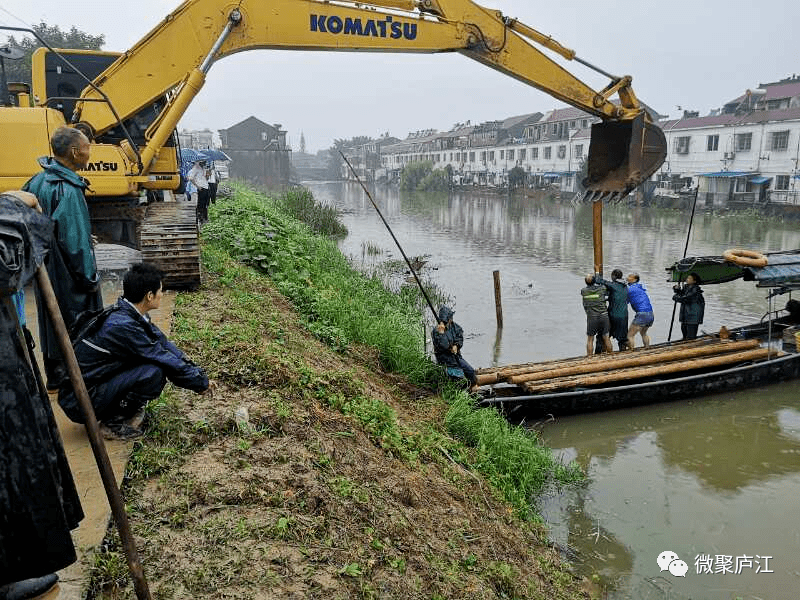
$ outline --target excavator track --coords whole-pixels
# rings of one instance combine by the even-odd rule
[[[196,215],[196,202],[175,201],[173,202],[154,202],[148,206],[144,220],[141,225],[140,246],[143,261],[154,264],[165,273],[164,287],[170,289],[197,289],[201,284],[200,253]]]

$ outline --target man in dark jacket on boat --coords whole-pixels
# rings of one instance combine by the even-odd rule
[[[628,312],[627,308],[628,298],[628,289],[626,284],[620,280],[624,273],[619,269],[614,269],[611,274],[612,280],[604,280],[600,274],[595,274],[594,282],[605,286],[608,294],[608,311],[610,323],[610,336],[617,340],[620,351],[627,349],[628,345]]]
[[[705,303],[702,290],[699,286],[700,280],[699,276],[695,273],[690,273],[686,278],[684,286],[676,285],[672,288],[674,292],[673,301],[681,304],[679,319],[684,340],[689,340],[696,339],[699,325],[703,322]]]
[[[585,279],[586,287],[581,289],[582,302],[587,318],[587,346],[587,356],[593,354],[595,335],[602,337],[605,352],[612,352],[613,350],[609,337],[610,325],[609,316],[606,304],[607,294],[605,286],[599,283],[595,283],[595,275],[586,275]]]
[[[460,353],[463,345],[463,329],[453,321],[454,311],[446,306],[442,306],[439,311],[439,322],[432,330],[431,335],[435,356],[438,364],[445,366],[448,374],[452,377],[460,378],[465,377],[469,382],[471,392],[476,390],[476,378],[474,370]]]
[[[203,369],[193,363],[151,322],[148,312],[161,306],[163,273],[152,265],[140,264],[132,267],[125,276],[123,282],[123,295],[112,308],[99,328],[73,340],[76,355],[98,420],[103,423],[103,435],[109,439],[132,439],[141,435],[140,427],[147,402],[159,396],[168,379],[178,386],[200,393],[209,391],[209,381]],[[64,411],[73,422],[82,423],[83,418],[71,385],[67,384],[60,389],[58,401]]]
[[[38,159],[43,171],[31,178],[22,189],[36,195],[43,212],[55,222],[54,240],[45,263],[65,324],[69,328],[77,315],[84,311],[102,308],[88,209],[84,195],[89,183],[75,172],[86,169],[90,153],[90,143],[84,134],[72,127],[59,127],[51,137],[52,156]],[[66,376],[66,370],[53,326],[46,314],[44,301],[37,295],[39,331],[48,389],[56,390]]]

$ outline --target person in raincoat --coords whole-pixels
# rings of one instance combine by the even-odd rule
[[[605,286],[608,293],[608,311],[610,323],[610,336],[617,340],[619,350],[622,351],[628,348],[628,312],[627,308],[628,296],[628,289],[626,283],[620,281],[623,275],[621,269],[614,269],[611,274],[611,280],[604,280],[600,274],[595,274],[594,282]]]
[[[44,213],[54,221],[55,233],[45,265],[67,328],[71,326],[78,314],[84,311],[102,309],[102,303],[85,191],[89,183],[75,172],[85,169],[89,161],[90,143],[83,133],[71,127],[59,127],[51,137],[52,157],[43,157],[38,160],[43,170],[28,181],[22,188],[36,196]],[[50,319],[46,317],[44,303],[37,291],[40,338],[48,389],[55,390],[66,377],[66,369]]]
[[[690,273],[686,278],[684,286],[676,285],[672,288],[674,292],[673,301],[681,304],[679,319],[684,340],[689,340],[696,339],[699,325],[703,322],[705,303],[702,290],[699,286],[700,278],[696,273]]]
[[[445,366],[449,376],[457,378],[466,378],[469,382],[471,392],[477,390],[475,371],[461,355],[461,349],[463,345],[463,329],[453,321],[454,310],[446,306],[442,306],[439,311],[438,318],[438,324],[432,329],[431,336],[435,356],[438,364]]]
[[[83,513],[49,400],[41,380],[30,334],[19,321],[10,295],[20,290],[31,281],[51,244],[53,225],[50,219],[32,210],[33,199],[17,192],[0,194],[0,598],[20,600],[36,597],[45,592],[58,581],[57,571],[75,562],[76,556],[70,532],[78,526]]]

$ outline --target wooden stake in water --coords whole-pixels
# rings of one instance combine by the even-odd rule
[[[497,328],[502,329],[503,325],[503,319],[501,295],[500,280],[500,271],[498,270],[493,271],[494,289],[494,293],[496,309]]]

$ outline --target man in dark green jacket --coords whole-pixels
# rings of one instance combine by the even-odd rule
[[[612,352],[612,346],[609,337],[610,324],[606,302],[608,294],[603,286],[595,281],[595,275],[590,274],[585,277],[586,287],[581,289],[582,302],[587,318],[587,356],[593,354],[595,343],[595,336],[601,339],[606,352]]]
[[[28,181],[23,188],[37,197],[43,212],[55,222],[54,242],[46,261],[46,266],[62,314],[68,329],[81,311],[103,308],[85,193],[89,183],[75,172],[86,168],[89,160],[90,142],[83,133],[71,127],[61,127],[55,131],[51,138],[52,157],[41,157],[38,162],[44,170]],[[48,389],[58,389],[59,383],[66,375],[65,366],[57,342],[56,335],[44,308],[44,303],[37,293],[40,338]]]
[[[610,335],[617,340],[618,346],[620,351],[624,350],[628,348],[628,341],[627,337],[628,327],[628,320],[627,301],[628,289],[626,283],[620,281],[623,275],[622,271],[618,269],[614,269],[611,274],[612,278],[610,281],[602,278],[600,274],[595,274],[594,282],[605,286],[608,293],[608,309],[610,324]]]

